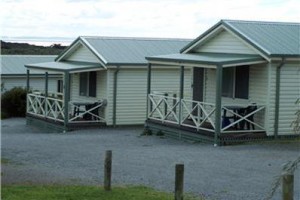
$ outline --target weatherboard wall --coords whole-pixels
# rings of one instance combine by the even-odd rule
[[[192,51],[197,52],[201,52],[220,53],[226,53],[247,54],[258,54],[248,46],[240,39],[227,31],[223,30],[215,35],[202,45],[197,47]]]
[[[99,63],[99,59],[85,46],[81,44],[79,44],[79,45],[76,50],[75,50],[66,57],[65,60],[71,61],[75,61],[88,62]]]
[[[295,103],[297,98],[300,98],[300,63],[287,63],[281,68],[280,89],[280,97],[279,112],[278,135],[290,135],[295,134],[291,125],[292,121],[296,119],[296,112],[298,108],[299,110],[299,106]],[[274,135],[275,117],[275,110],[276,88],[276,68],[281,63],[277,62],[278,63],[273,63],[270,72],[270,85],[269,116],[269,129],[271,134]]]
[[[117,94],[116,125],[138,125],[144,124],[146,117],[147,74],[147,70],[146,66],[139,68],[122,68],[122,65],[120,69],[117,76]],[[158,93],[167,93],[170,97],[174,94],[179,95],[179,91],[180,69],[178,68],[167,69],[153,67],[151,75],[152,76],[151,83],[151,91]],[[115,69],[109,69],[108,72],[109,81],[108,88],[108,103],[109,101],[107,124],[112,126],[113,120],[113,108],[112,104],[113,100],[113,78]],[[186,68],[185,73],[185,80],[184,97],[190,99],[191,97],[191,70]]]
[[[265,115],[268,104],[267,92],[268,90],[268,69],[266,65],[251,65],[249,69],[249,95],[248,99],[244,99],[232,98],[222,97],[222,105],[247,105],[252,103],[256,103],[258,105],[266,106],[265,110],[255,115],[254,121],[259,124],[263,124],[268,132],[268,127],[265,126]],[[216,86],[216,69],[205,69],[204,92],[204,101],[210,103],[215,104]],[[214,119],[214,116],[211,117]]]
[[[77,73],[71,74],[70,95],[70,101],[78,102],[78,101],[82,102],[86,101],[88,102],[90,101],[95,102],[103,99],[107,99],[107,73],[105,69],[105,71],[100,70],[102,71],[97,71],[97,78],[96,83],[98,84],[94,87],[96,87],[96,97],[92,97],[84,96],[79,95],[80,73]]]

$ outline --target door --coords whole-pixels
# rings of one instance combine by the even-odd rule
[[[204,70],[205,69],[201,68],[194,67],[193,76],[193,99],[194,101],[198,101],[203,102],[203,96],[204,78]]]
[[[203,96],[204,78],[204,70],[205,69],[201,68],[194,67],[193,76],[193,100],[196,101],[203,102]],[[200,117],[202,116],[202,111],[201,111],[197,109],[193,111],[193,115]],[[194,108],[195,104],[195,102],[193,105]]]

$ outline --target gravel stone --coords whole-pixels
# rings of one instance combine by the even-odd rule
[[[222,200],[240,200],[244,199],[255,200],[263,199],[270,190],[275,177],[281,174],[282,165],[288,161],[294,160],[300,155],[300,142],[272,142],[215,147],[211,144],[193,143],[155,136],[140,136],[143,131],[143,127],[132,127],[89,129],[74,131],[66,133],[46,133],[34,127],[27,126],[24,117],[1,120],[2,136],[2,158],[10,159],[8,164],[2,164],[2,184],[22,184],[26,183],[33,184],[74,184],[103,185],[104,158],[106,150],[112,150],[112,185],[143,185],[170,192],[174,190],[175,163],[185,163],[184,190],[207,199]],[[295,173],[295,199],[300,199],[300,166]],[[276,193],[274,199],[280,199],[281,186]]]

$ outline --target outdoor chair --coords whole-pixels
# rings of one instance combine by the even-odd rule
[[[246,118],[250,121],[242,120],[239,124],[239,128],[243,130],[244,130],[245,126],[246,123],[246,126],[247,130],[251,130],[251,124],[252,126],[252,130],[255,130],[255,128],[254,124],[253,124],[248,121],[254,122],[254,114],[253,114]],[[249,105],[248,107],[244,109],[240,109],[238,113],[240,115],[244,117],[253,112],[257,109],[257,107],[254,103],[253,105]]]
[[[96,116],[100,116],[101,110],[105,109],[104,108],[107,104],[107,100],[105,99],[99,101],[94,103],[95,104],[86,105],[85,107],[86,111],[91,109],[92,109],[92,110],[88,113],[84,114],[83,118],[86,120],[97,120],[97,117],[96,117],[92,115],[93,114],[96,115]],[[99,107],[96,107],[100,104],[103,104]],[[94,108],[93,110],[92,108],[93,108]],[[92,113],[91,115],[90,113]]]

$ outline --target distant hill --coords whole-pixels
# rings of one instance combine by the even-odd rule
[[[44,47],[46,46],[41,46],[33,45],[26,43],[18,43],[6,42],[1,40],[1,54],[4,55],[57,55],[61,53],[67,46],[63,46],[59,44],[54,44],[50,46]]]

